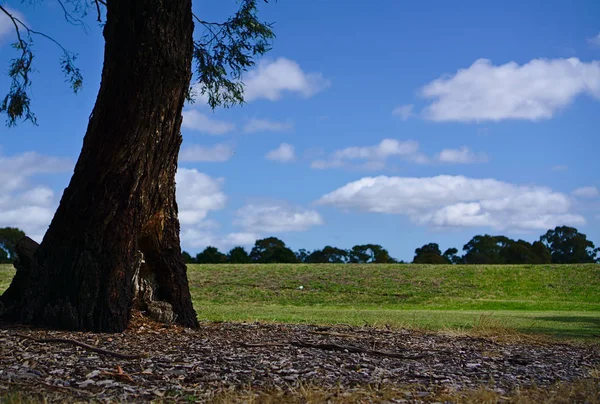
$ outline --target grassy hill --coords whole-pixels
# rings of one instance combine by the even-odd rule
[[[486,266],[371,265],[334,265],[273,264],[269,265],[189,265],[190,285],[195,307],[201,319],[218,320],[250,320],[296,322],[361,324],[457,329],[506,327],[528,332],[537,332],[575,338],[600,338],[600,265]],[[0,266],[0,291],[7,287],[13,272],[9,266]]]

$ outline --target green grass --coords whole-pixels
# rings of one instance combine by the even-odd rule
[[[0,291],[4,292],[3,291],[8,288],[12,279],[14,275],[14,268],[10,265],[4,264],[0,264]]]
[[[462,329],[494,327],[512,328],[520,331],[574,338],[600,338],[600,265],[484,266],[374,265],[311,265],[274,264],[270,265],[190,265],[188,270],[193,301],[201,319],[231,321],[253,320],[303,323],[332,323],[384,325],[438,329]],[[0,291],[7,287],[13,273],[9,266],[0,266]]]

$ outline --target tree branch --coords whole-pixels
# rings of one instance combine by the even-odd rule
[[[38,35],[43,37],[51,41],[61,48],[62,51],[67,54],[71,53],[65,49],[58,41],[48,35],[38,31],[30,29],[24,22],[10,13],[3,7],[0,4],[0,10],[4,12],[12,21],[15,27],[16,32],[18,37],[18,41],[22,44],[25,43],[21,38],[19,29],[18,24],[22,26],[26,30],[28,34]]]
[[[228,24],[226,23],[208,22],[200,19],[196,14],[192,13],[194,19],[198,20],[196,21],[198,22],[206,27],[209,26],[225,26]]]
[[[87,34],[88,32],[88,28],[86,23],[81,20],[81,19],[73,17],[73,15],[67,11],[67,10],[62,0],[55,0],[58,2],[64,13],[65,20],[69,23],[74,25],[78,25],[82,27]]]
[[[8,117],[7,124],[11,126],[15,125],[17,118],[25,117],[25,120],[29,120],[36,125],[35,115],[30,110],[31,99],[28,94],[31,83],[29,75],[33,70],[33,54],[32,50],[33,44],[32,36],[37,35],[43,37],[52,42],[62,50],[63,54],[60,60],[61,68],[70,83],[72,88],[75,93],[81,88],[83,80],[79,69],[75,66],[74,62],[76,55],[70,52],[60,43],[52,37],[44,33],[32,29],[4,6],[0,5],[0,11],[8,17],[14,26],[17,37],[17,41],[11,46],[21,52],[20,56],[10,61],[9,75],[12,79],[9,92],[0,102],[0,113],[7,113]],[[69,23],[82,25],[85,29],[85,24],[71,15],[67,10],[61,0],[57,0],[61,6]],[[26,31],[27,37],[22,34]]]
[[[101,16],[101,12],[100,5],[101,3],[105,5],[106,7],[106,3],[105,3],[101,0],[94,0],[94,4],[96,5],[97,13],[97,21],[101,23],[102,21]]]
[[[1,5],[0,6],[0,10],[6,14],[11,20],[15,28],[16,33],[18,38],[18,43],[22,44],[26,43],[22,40],[20,33],[19,27],[17,23],[17,22],[23,24],[19,19],[15,17],[6,9]]]

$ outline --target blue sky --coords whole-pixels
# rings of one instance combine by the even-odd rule
[[[240,244],[250,247],[256,238],[275,235],[295,250],[320,248],[328,244],[343,248],[365,243],[379,243],[398,259],[411,260],[416,248],[430,242],[461,249],[473,235],[485,233],[534,240],[554,225],[573,225],[600,244],[599,142],[600,113],[600,3],[596,1],[509,1],[501,2],[282,0],[261,5],[261,18],[275,23],[274,49],[245,76],[247,104],[229,109],[210,110],[201,98],[184,108],[183,143],[177,179],[183,249],[195,254],[210,244],[225,250]],[[65,23],[58,2],[47,0],[30,9],[18,1],[0,1],[2,5],[18,13],[32,28],[50,34],[75,53],[84,77],[84,89],[73,96],[60,73],[57,47],[42,38],[35,38],[37,52],[32,99],[39,126],[23,123],[15,128],[0,127],[0,227],[16,225],[40,240],[68,183],[98,91],[103,52],[103,37],[92,12],[85,20],[88,30]],[[235,9],[235,1],[195,1],[194,12],[206,20],[221,20]],[[5,18],[0,17],[0,65],[6,73],[14,36]],[[8,78],[1,76],[0,91],[8,91]]]

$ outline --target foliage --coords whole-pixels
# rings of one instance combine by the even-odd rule
[[[255,64],[254,57],[265,54],[269,49],[269,41],[275,37],[270,24],[259,21],[257,17],[257,0],[242,0],[240,8],[236,14],[223,23],[211,23],[196,18],[199,23],[207,29],[200,39],[194,42],[194,56],[200,89],[200,94],[208,94],[208,103],[213,109],[217,106],[221,105],[226,107],[244,102],[243,93],[242,73]]]
[[[196,262],[194,257],[191,256],[187,251],[183,251],[182,253],[182,257],[185,263],[188,264],[194,263]]]
[[[296,253],[296,257],[299,263],[307,263],[308,258],[311,253],[307,250],[303,248],[301,249],[299,249]]]
[[[508,244],[509,238],[502,236],[492,236],[485,234],[487,235],[476,235],[462,248],[465,253],[464,258],[466,263],[471,264],[489,265],[492,264],[502,264],[503,260],[501,256],[501,249]]]
[[[391,258],[387,250],[380,245],[376,244],[367,244],[363,245],[356,245],[348,252],[349,262],[352,263],[389,263],[396,261],[392,258]]]
[[[199,40],[194,40],[193,55],[200,94],[207,95],[208,103],[213,109],[219,106],[227,107],[244,102],[242,75],[249,68],[255,65],[255,59],[270,50],[270,43],[275,37],[270,24],[259,20],[257,16],[258,8],[258,0],[241,0],[238,11],[224,22],[211,22],[202,20],[194,15],[195,20],[204,28]],[[61,50],[60,66],[72,90],[76,93],[83,87],[83,77],[75,62],[78,56],[67,50],[63,45],[47,34],[33,30],[0,3],[0,14],[6,15],[13,26],[17,37],[16,42],[12,46],[17,53],[17,57],[11,60],[8,72],[11,82],[8,93],[0,102],[0,113],[7,115],[6,126],[15,126],[20,119],[37,124],[36,118],[31,108],[31,74],[34,70],[33,36],[41,37],[55,44]],[[67,0],[59,3],[64,11],[64,17],[68,23],[86,28],[87,26],[82,19],[87,15],[90,8],[96,9],[98,22],[102,22],[106,4],[103,0]],[[188,99],[193,103],[196,94],[195,87],[190,87]],[[37,1],[29,0],[33,4]]]
[[[292,250],[287,247],[283,241],[275,237],[270,237],[258,240],[257,240],[250,253],[250,258],[253,263],[295,263],[299,261]]]
[[[537,241],[532,244],[524,240],[513,240],[504,236],[477,235],[470,240],[463,248],[465,252],[464,259],[465,263],[470,264],[543,264],[550,263],[549,252],[545,245]]]
[[[540,237],[540,242],[544,244],[550,252],[552,263],[562,264],[575,263],[592,263],[600,260],[597,256],[600,252],[600,248],[596,248],[593,242],[587,239],[586,235],[571,227],[566,226],[558,227],[558,225],[555,229],[547,231],[544,235]]]
[[[328,245],[321,250],[316,250],[309,254],[303,262],[310,263],[344,263],[348,262],[349,258],[347,251],[339,248],[333,247]]]
[[[197,254],[195,261],[199,264],[221,264],[227,262],[227,256],[219,251],[218,248],[211,246],[207,246],[201,253]]]
[[[4,228],[0,228],[0,263],[11,263],[16,257],[15,248],[18,241],[25,237],[25,233],[21,230],[17,228],[6,227]]]
[[[510,239],[501,251],[500,255],[503,263],[508,264],[545,264],[550,263],[550,254],[546,247],[541,243],[537,241],[535,242],[535,246],[528,242],[523,240],[514,241]]]
[[[413,264],[447,264],[451,262],[444,256],[443,257],[438,244],[436,243],[430,243],[425,245],[420,248],[415,249],[415,256],[413,259]]]
[[[238,246],[231,249],[227,255],[227,262],[234,264],[243,264],[250,263],[251,261],[250,257],[247,251],[241,246]]]
[[[8,254],[9,253],[2,248],[0,248],[0,264],[5,263],[9,263],[10,261]]]
[[[547,263],[551,263],[552,261],[550,250],[540,241],[535,241],[532,245],[531,249],[533,252],[538,258],[540,263],[546,264]]]
[[[600,250],[595,248],[593,243],[575,229],[564,227],[550,230],[537,241],[530,243],[524,240],[514,240],[505,236],[475,235],[463,248],[464,256],[459,255],[457,248],[449,248],[442,253],[437,243],[429,243],[415,250],[413,264],[431,264],[444,265],[449,264],[510,265],[529,264],[569,263],[592,263]],[[294,254],[283,241],[274,236],[257,241],[249,256],[243,247],[236,247],[228,253],[226,263],[292,263],[323,264],[328,263],[335,264],[352,263],[356,264],[375,263],[405,263],[391,257],[386,249],[376,244],[355,245],[348,250],[328,245],[323,248],[312,251],[300,249]]]
[[[24,119],[36,124],[35,114],[31,110],[31,99],[29,95],[31,84],[31,74],[34,70],[33,36],[42,37],[52,42],[60,48],[62,53],[59,63],[64,74],[72,89],[76,93],[82,88],[83,80],[80,70],[76,67],[75,62],[77,56],[66,49],[53,38],[43,33],[33,30],[14,14],[0,4],[0,13],[3,13],[14,27],[17,39],[11,46],[17,51],[18,56],[10,61],[10,66],[8,72],[11,82],[8,93],[0,102],[0,112],[7,115],[7,126],[15,126],[18,119]]]
[[[455,264],[463,263],[463,257],[458,255],[458,250],[455,248],[449,248],[443,253],[443,257],[447,260],[448,263]]]

